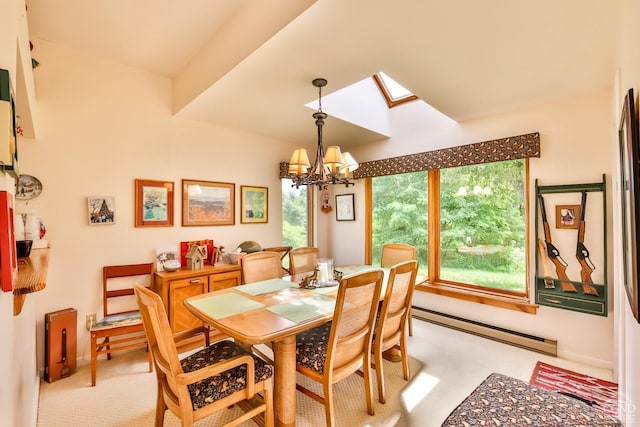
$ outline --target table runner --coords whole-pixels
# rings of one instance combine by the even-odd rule
[[[234,293],[224,293],[226,294],[215,295],[190,301],[189,303],[198,309],[208,314],[215,319],[220,319],[241,313],[264,307],[264,304],[254,301],[250,299]]]
[[[242,285],[235,287],[235,289],[244,293],[251,295],[256,295],[268,293],[292,287],[299,287],[290,281],[277,278],[262,281],[249,284]]]
[[[268,307],[267,310],[294,322],[299,323],[310,320],[314,318],[326,315],[334,311],[336,300],[332,298],[321,295],[315,295],[310,297],[307,297],[295,302],[287,302]]]

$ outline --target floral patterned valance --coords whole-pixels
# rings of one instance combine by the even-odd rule
[[[354,179],[412,172],[434,169],[440,169],[524,158],[540,157],[540,134],[537,132],[528,134],[431,151],[361,163],[359,167],[354,173]],[[289,178],[288,163],[284,162],[280,164],[280,178]]]

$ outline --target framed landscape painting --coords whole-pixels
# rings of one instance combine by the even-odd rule
[[[169,181],[164,181],[135,179],[135,227],[160,226],[173,226],[174,202],[174,183]]]
[[[268,223],[268,187],[241,186],[241,223]]]
[[[229,225],[235,225],[235,184],[231,183],[189,180],[182,180],[183,189],[182,204],[182,226],[190,226]]]

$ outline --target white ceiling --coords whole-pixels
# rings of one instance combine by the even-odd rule
[[[600,90],[613,84],[619,0],[444,0],[252,0],[28,0],[28,21],[31,38],[62,44],[169,77],[173,80],[174,111],[182,116],[243,129],[294,143],[308,142],[316,136],[311,111],[303,105],[317,98],[317,89],[310,84],[316,76],[328,79],[324,96],[382,70],[441,112],[458,121],[509,111]],[[378,134],[330,117],[324,130],[336,144],[347,145],[382,138]]]

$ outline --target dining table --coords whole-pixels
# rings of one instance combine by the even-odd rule
[[[237,342],[248,348],[258,344],[271,344],[274,367],[274,408],[275,426],[282,427],[296,426],[296,334],[303,332],[331,321],[334,312],[338,286],[328,286],[311,289],[301,287],[299,283],[309,272],[299,275],[270,279],[219,290],[187,298],[184,302],[187,309],[201,320],[231,337]],[[345,275],[378,267],[364,265],[338,268]],[[389,275],[390,268],[380,268],[384,273],[383,289],[380,296],[383,297]]]

